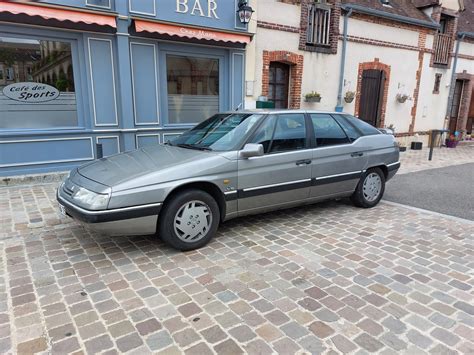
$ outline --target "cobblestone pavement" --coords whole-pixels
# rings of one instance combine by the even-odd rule
[[[474,162],[474,140],[473,143],[469,145],[461,145],[454,149],[445,147],[441,148],[435,148],[433,151],[433,157],[431,161],[428,161],[429,149],[425,148],[421,150],[411,150],[409,149],[405,152],[400,153],[401,168],[399,170],[398,174],[408,173],[423,170],[444,167]]]
[[[112,238],[87,232],[80,225],[59,216],[54,200],[55,184],[0,188],[0,353],[111,353],[124,352],[143,354],[151,352],[201,354],[337,353],[434,354],[474,353],[474,315],[473,296],[474,274],[473,223],[384,203],[370,210],[356,209],[344,201],[326,203],[230,221],[221,226],[218,237],[207,246],[197,251],[182,253],[170,250],[154,237],[128,237]]]

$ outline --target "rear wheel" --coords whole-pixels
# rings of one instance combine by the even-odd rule
[[[351,197],[353,204],[358,207],[369,208],[376,206],[379,202],[383,195],[385,187],[385,176],[380,168],[373,168],[366,171],[362,176],[360,180],[356,189]]]
[[[163,206],[163,212],[160,216],[158,232],[162,240],[166,243],[175,248],[183,251],[197,249],[207,244],[217,232],[219,221],[219,208],[217,203],[212,196],[203,191],[194,189],[182,191],[175,196]]]

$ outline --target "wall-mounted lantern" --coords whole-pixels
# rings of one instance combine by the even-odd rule
[[[241,23],[245,24],[249,23],[251,18],[254,11],[248,4],[248,0],[239,0],[239,2],[238,7],[239,7],[237,12]]]

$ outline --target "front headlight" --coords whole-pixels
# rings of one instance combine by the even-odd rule
[[[73,196],[74,201],[85,208],[89,209],[94,210],[106,209],[109,201],[110,195],[108,194],[99,194],[81,187],[79,187]]]

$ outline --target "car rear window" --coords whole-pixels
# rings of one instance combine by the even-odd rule
[[[381,132],[379,131],[374,127],[360,119],[350,115],[341,115],[346,119],[352,124],[364,135],[372,135],[381,134]]]
[[[333,115],[334,119],[340,124],[349,138],[351,142],[352,142],[358,139],[362,134],[359,130],[355,128],[355,126],[349,123],[347,119],[345,119],[339,115]]]

